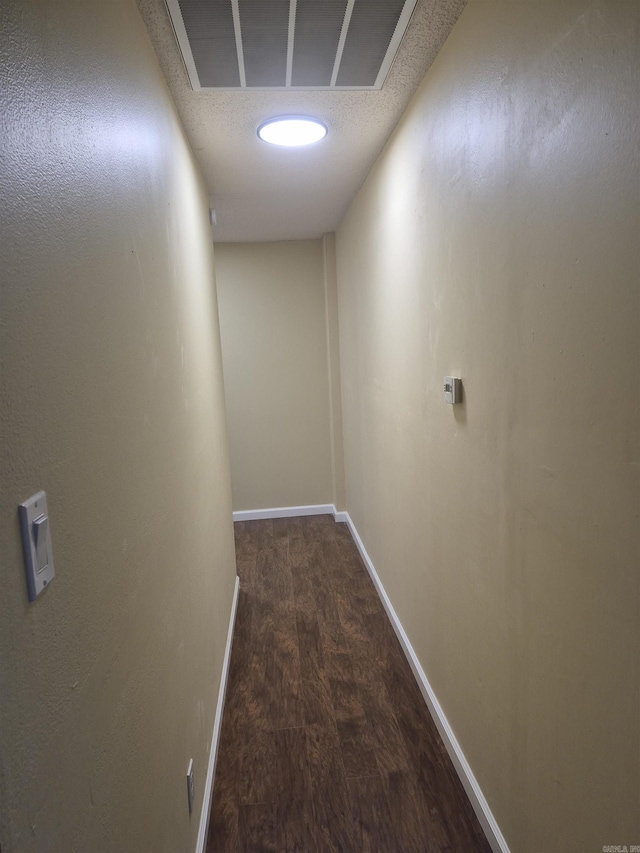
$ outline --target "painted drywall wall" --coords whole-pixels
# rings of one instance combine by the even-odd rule
[[[322,240],[282,242],[216,244],[216,268],[231,465],[234,511],[332,503],[332,475],[329,395]]]
[[[97,3],[74,0],[7,0],[1,7],[0,73],[2,110],[1,232],[0,585],[0,842],[3,853],[50,851],[194,851],[235,577],[230,482],[211,235],[207,217],[207,197],[133,0]],[[17,513],[18,504],[40,488],[48,495],[56,579],[33,604],[27,600]],[[190,757],[194,760],[197,799],[192,817],[188,815],[186,773]]]
[[[511,849],[520,853],[574,853],[637,842],[640,837],[639,389],[640,293],[639,83],[640,3],[611,0],[504,2],[471,0],[337,232],[337,246],[347,507]],[[441,384],[445,374],[462,377],[465,402],[456,408],[444,404]]]

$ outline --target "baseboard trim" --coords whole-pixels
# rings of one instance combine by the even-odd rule
[[[510,853],[508,846],[461,748],[398,617],[353,522],[348,513],[339,513],[344,515],[352,536],[370,575],[412,670],[424,699],[428,707],[476,814],[494,853]]]
[[[196,849],[196,853],[204,853],[206,844],[208,830],[216,762],[217,757],[228,676],[239,592],[239,577],[236,576],[226,644],[214,724],[201,814]]]
[[[331,504],[325,504],[321,505],[314,505],[296,506],[250,510],[233,512],[233,522],[239,521],[267,519],[328,514],[335,514],[335,507]]]

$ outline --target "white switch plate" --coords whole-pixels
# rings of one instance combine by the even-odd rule
[[[458,377],[445,376],[443,383],[443,398],[445,403],[454,404],[460,403],[462,399],[462,390],[461,381]]]
[[[45,491],[40,491],[19,506],[19,514],[25,563],[29,600],[33,601],[52,580],[55,574],[52,552],[49,519],[46,496]]]

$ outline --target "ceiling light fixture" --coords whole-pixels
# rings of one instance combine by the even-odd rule
[[[303,146],[317,142],[325,137],[328,132],[326,125],[317,119],[304,116],[281,116],[267,121],[260,125],[257,132],[260,139],[271,144],[290,147]]]

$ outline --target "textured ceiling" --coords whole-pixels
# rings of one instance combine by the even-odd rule
[[[190,84],[163,0],[136,0],[148,30],[189,139],[209,189],[211,206],[216,210],[215,241],[261,241],[316,238],[337,228],[348,204],[361,185],[419,83],[463,10],[466,0],[420,0],[382,90],[378,91],[253,91],[249,90],[193,92]],[[307,114],[320,118],[329,127],[329,134],[322,142],[305,149],[285,149],[265,144],[255,135],[258,125],[271,116],[290,113]]]

